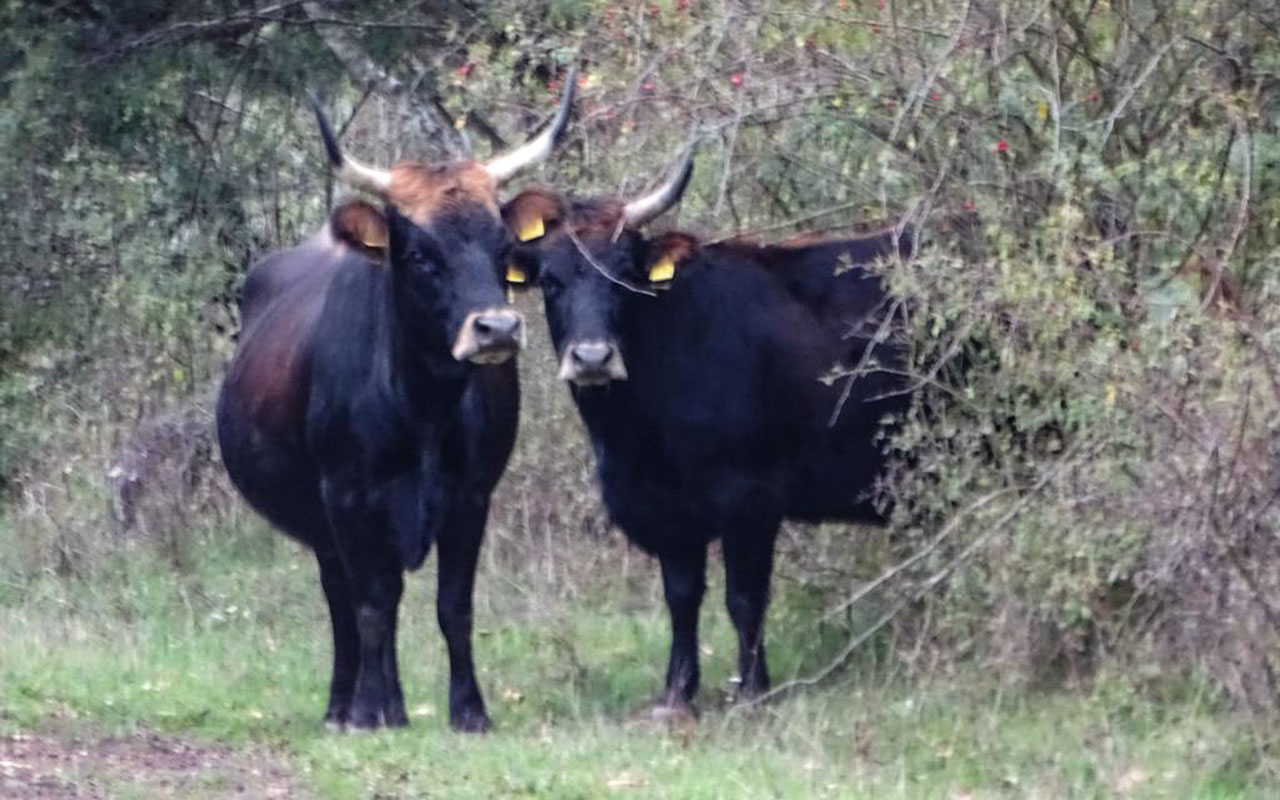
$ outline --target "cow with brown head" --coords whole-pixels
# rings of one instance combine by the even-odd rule
[[[333,624],[334,661],[326,721],[338,727],[370,728],[408,723],[396,664],[396,621],[404,570],[420,567],[433,541],[439,552],[438,618],[450,657],[449,721],[456,729],[476,731],[490,727],[471,657],[472,588],[490,495],[507,462],[516,432],[518,389],[513,358],[522,341],[522,317],[504,301],[503,270],[512,241],[499,214],[495,189],[518,171],[547,157],[566,126],[575,82],[570,78],[560,110],[544,132],[509,154],[487,161],[437,164],[409,161],[384,169],[363,164],[342,151],[318,105],[313,103],[328,159],[340,179],[381,199],[382,208],[357,199],[338,206],[321,232],[291,250],[268,256],[253,267],[245,282],[240,341],[220,394],[217,414],[222,456],[233,482],[252,506],[277,527],[314,549]]]

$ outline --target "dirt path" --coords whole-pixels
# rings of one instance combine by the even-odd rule
[[[0,737],[0,797],[27,800],[31,798],[139,798],[166,797],[195,798],[294,798],[302,796],[289,772],[285,759],[267,752],[247,752],[220,745],[177,738],[143,734],[125,738],[105,737],[101,738],[47,733],[19,733]]]

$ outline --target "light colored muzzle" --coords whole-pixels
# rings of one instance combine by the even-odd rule
[[[451,352],[455,359],[481,364],[497,364],[505,361],[517,353],[524,345],[525,334],[522,315],[518,311],[508,308],[495,308],[472,312],[465,318],[453,345]]]
[[[616,380],[626,380],[628,376],[621,352],[613,343],[605,341],[584,341],[571,343],[565,347],[562,355],[558,377],[563,380],[570,381],[580,386],[600,386]]]

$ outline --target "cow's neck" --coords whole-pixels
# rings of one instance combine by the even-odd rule
[[[450,352],[447,344],[438,333],[438,324],[430,321],[430,314],[406,308],[403,301],[404,293],[397,293],[392,280],[389,285],[392,295],[390,303],[392,322],[388,329],[392,368],[398,388],[419,421],[433,428],[441,427],[451,418],[474,367],[469,363],[457,361]]]

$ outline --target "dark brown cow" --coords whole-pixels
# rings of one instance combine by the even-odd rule
[[[504,299],[503,272],[511,239],[498,213],[495,188],[516,171],[547,156],[564,128],[572,100],[572,79],[556,118],[544,133],[511,154],[489,161],[437,164],[402,162],[387,171],[363,165],[343,154],[317,105],[316,113],[328,155],[340,177],[385,199],[384,209],[357,200],[339,205],[321,231],[296,248],[266,257],[248,275],[242,303],[243,331],[218,402],[218,434],[227,471],[248,502],[278,528],[314,549],[332,621],[334,654],[327,722],[364,729],[408,723],[396,664],[396,623],[404,570],[420,566],[434,540],[439,552],[438,618],[450,655],[449,721],[456,730],[477,731],[490,727],[471,655],[472,588],[491,492],[506,466],[517,428],[518,394],[514,355],[522,339],[522,320]]]
[[[766,246],[734,242],[707,245],[684,233],[645,236],[639,228],[677,202],[693,166],[688,157],[668,182],[644,198],[627,203],[611,200],[579,202],[542,190],[525,191],[503,208],[510,227],[528,241],[517,249],[516,262],[543,293],[551,337],[594,448],[605,506],[627,537],[659,558],[673,632],[663,708],[687,708],[699,685],[697,626],[709,540],[722,539],[726,576],[726,603],[739,637],[740,695],[756,698],[769,688],[763,630],[776,536],[782,519],[880,521],[873,489],[887,457],[884,423],[901,413],[910,400],[903,386],[903,352],[890,335],[893,301],[868,263],[911,247],[911,235],[880,235],[794,246]],[[837,366],[865,373],[851,384],[819,380]]]

